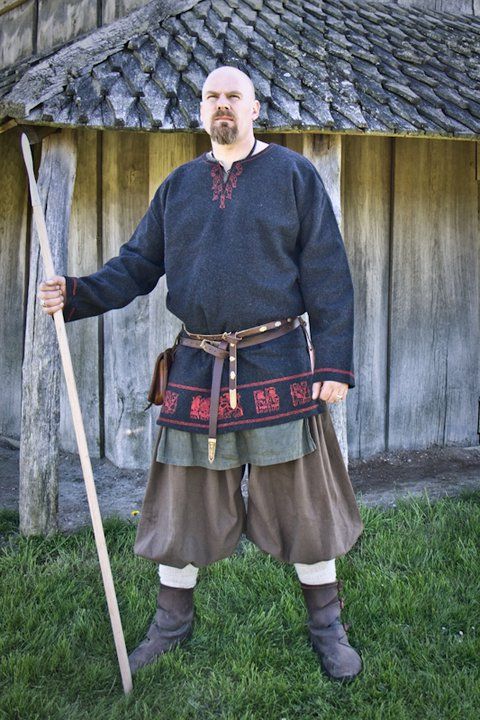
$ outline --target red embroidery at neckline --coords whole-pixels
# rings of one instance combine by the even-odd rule
[[[225,203],[226,199],[231,200],[233,192],[237,185],[237,178],[243,173],[243,165],[238,161],[232,165],[227,181],[224,185],[223,178],[223,167],[218,163],[213,165],[210,172],[213,180],[212,185],[213,194],[212,201],[220,200],[219,205],[220,209],[225,209]]]

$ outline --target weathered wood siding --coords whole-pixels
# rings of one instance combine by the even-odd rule
[[[43,53],[46,49],[56,48],[63,45],[72,39],[81,35],[97,27],[97,2],[90,0],[40,0],[38,10],[37,53]]]
[[[196,157],[202,151],[197,148],[198,135],[179,133],[173,135],[157,133],[149,135],[149,183],[148,196],[150,201],[156,190],[161,183],[174,168]],[[166,309],[165,302],[168,289],[165,277],[162,277],[153,292],[149,296],[149,331],[146,336],[148,355],[147,365],[148,371],[144,387],[148,389],[156,357],[165,348],[171,346],[181,326],[180,320]],[[152,446],[159,428],[155,423],[160,410],[153,405],[146,414],[150,420],[149,447],[149,454],[153,450]]]
[[[12,142],[12,134],[0,135],[0,156],[2,160],[2,172],[0,176],[0,376],[1,380],[0,423],[0,434],[9,437],[20,437],[21,400],[21,372],[23,352],[25,286],[26,282],[27,182],[18,137],[16,142]]]
[[[146,5],[149,0],[105,0],[101,3],[96,0],[37,0],[27,0],[19,3],[0,2],[0,69],[11,65],[36,54],[44,54],[52,49],[56,49],[100,26],[108,24],[126,15],[141,6]]]
[[[476,15],[480,15],[480,0],[382,0],[387,4],[398,5],[404,7],[414,7],[439,12],[446,12],[454,14]]]
[[[77,173],[70,220],[68,256],[68,272],[72,275],[85,275],[95,271],[99,267],[97,244],[97,217],[99,210],[97,203],[97,153],[102,136],[91,130],[77,130]],[[100,377],[101,349],[99,345],[99,321],[95,318],[90,318],[83,321],[67,323],[66,328],[78,390],[89,450],[92,457],[99,457],[101,453],[101,428],[100,417],[101,407],[100,394],[102,385]],[[62,449],[77,453],[77,446],[64,379],[62,374],[60,424],[60,441]]]
[[[35,52],[34,45],[34,33],[36,13],[35,6],[35,0],[30,0],[19,6],[10,9],[0,16],[0,68],[9,66],[31,55]]]
[[[480,384],[479,255],[479,183],[475,176],[474,157],[475,143],[413,138],[342,137],[341,195],[343,232],[355,288],[355,355],[356,387],[347,396],[348,456],[365,458],[385,449],[426,447],[431,444],[476,444],[476,417]],[[128,308],[67,326],[92,455],[102,453],[102,428],[105,433],[105,454],[120,467],[146,466],[155,436],[157,409],[143,410],[154,360],[159,351],[172,342],[180,323],[165,309],[166,285],[164,277],[149,296],[135,299]],[[171,170],[209,148],[208,136],[185,133],[139,133],[78,131],[78,166],[70,228],[69,274],[88,274],[118,252],[120,245],[128,240],[159,184]],[[1,236],[2,307],[0,331],[0,353],[5,399],[0,406],[1,434],[18,437],[20,428],[20,404],[26,204],[24,168],[13,133],[0,138],[5,164],[0,197],[3,232]],[[62,394],[60,447],[75,450],[69,411]],[[304,146],[301,136],[261,135],[257,137],[301,150]],[[103,145],[103,165],[98,153]]]
[[[146,4],[149,0],[103,0],[102,7],[103,5],[103,24],[107,24],[117,19],[126,15],[141,6]]]
[[[35,223],[32,228],[32,237],[29,272],[29,286],[25,338],[25,348],[22,372],[22,404],[21,437],[19,461],[19,500],[20,532],[26,535],[47,534],[57,529],[58,481],[58,465],[60,398],[61,367],[54,323],[42,310],[36,298],[38,285],[45,274]],[[58,274],[64,274],[67,266],[67,249],[70,211],[76,172],[76,136],[74,130],[68,130],[50,135],[42,142],[42,157],[38,177],[38,189],[43,208],[53,266]]]
[[[432,444],[473,444],[477,442],[476,425],[480,379],[479,353],[480,343],[480,253],[478,199],[478,187],[474,170],[474,143],[403,139],[395,142],[390,285],[391,308],[390,317],[390,344],[388,442],[390,448],[426,447]]]
[[[354,278],[356,307],[355,344],[356,388],[347,397],[349,451],[352,457],[366,457],[382,449],[420,448],[435,444],[476,444],[477,405],[480,387],[480,317],[479,277],[480,267],[479,189],[474,167],[475,143],[407,138],[395,139],[345,137],[344,234]]]
[[[145,414],[141,411],[145,405],[146,383],[148,372],[149,300],[147,296],[137,298],[124,309],[112,311],[104,315],[105,448],[106,456],[117,465],[124,467],[143,465],[148,452],[148,443],[145,431]],[[103,161],[103,263],[117,254],[121,245],[128,240],[144,213],[148,203],[149,181],[149,139],[147,134],[109,132],[104,134]]]
[[[378,137],[344,137],[342,181],[343,235],[353,277],[355,305],[354,362],[356,387],[349,391],[347,398],[347,425],[349,453],[351,457],[367,456],[385,449],[388,439],[385,434],[385,415],[387,411],[387,379],[389,250],[391,139]]]

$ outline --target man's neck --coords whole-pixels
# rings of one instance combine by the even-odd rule
[[[223,145],[212,141],[212,152],[216,160],[217,160],[222,164],[225,169],[229,170],[235,161],[245,158],[251,150],[255,141],[255,137],[251,135],[241,142],[227,145]],[[267,145],[257,140],[255,151],[257,152]]]

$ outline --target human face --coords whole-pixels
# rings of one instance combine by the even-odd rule
[[[220,68],[214,71],[207,77],[202,90],[202,101],[200,107],[200,115],[204,128],[211,137],[212,141],[222,145],[240,142],[253,133],[253,120],[258,117],[259,107],[259,102],[255,100],[253,86],[249,78],[243,73],[235,69]]]

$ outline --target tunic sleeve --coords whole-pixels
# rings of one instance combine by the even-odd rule
[[[299,280],[310,322],[311,333],[315,354],[314,382],[329,380],[346,383],[351,388],[355,387],[353,359],[354,305],[353,285],[346,251],[329,196],[318,172],[312,165],[306,181],[306,195],[310,203],[300,220]]]
[[[66,276],[66,300],[63,310],[64,320],[68,322],[98,315],[112,309],[122,308],[131,302],[135,297],[149,293],[155,286],[165,272],[164,263],[164,249],[163,214],[161,196],[163,189],[162,184],[157,190],[146,212],[129,240],[120,247],[119,254],[111,259],[95,273],[83,277]]]

